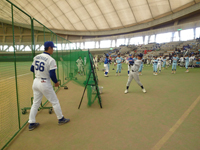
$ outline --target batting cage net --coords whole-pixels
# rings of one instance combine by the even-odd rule
[[[1,0],[0,5],[3,9],[0,10],[1,11],[0,20],[4,20],[0,24],[0,32],[7,36],[0,36],[1,41],[0,46],[0,118],[0,148],[4,149],[28,122],[28,112],[31,106],[33,99],[32,82],[33,84],[34,74],[30,70],[34,56],[43,52],[44,50],[44,41],[53,41],[57,47],[54,51],[52,57],[56,60],[57,66],[56,74],[61,86],[55,88],[54,86],[55,91],[64,86],[70,81],[75,83],[87,89],[88,105],[89,107],[97,98],[100,103],[100,98],[98,86],[98,80],[92,60],[92,56],[89,51],[83,51],[74,44],[64,38],[57,35],[41,23],[13,4],[9,1]],[[40,109],[48,109],[50,114],[52,111],[52,107],[45,107],[48,101],[44,96]],[[57,26],[56,24],[52,26]]]

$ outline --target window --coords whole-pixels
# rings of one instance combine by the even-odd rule
[[[173,41],[179,41],[179,35],[177,30],[174,34]]]
[[[139,45],[139,44],[143,44],[143,37],[142,36],[140,37],[135,37],[130,39],[130,44]]]
[[[35,48],[35,50],[38,50],[39,46],[40,45],[36,45]]]
[[[121,45],[125,45],[125,39],[117,39],[117,47],[119,47]]]
[[[200,27],[199,27],[197,28],[196,29],[196,33],[195,38],[199,38],[200,36]]]
[[[109,48],[111,45],[111,40],[102,40],[104,41],[100,41],[100,48]]]
[[[67,46],[65,48],[66,50],[70,50],[71,48],[69,43],[65,45]]]
[[[83,41],[80,45],[80,48],[83,49],[84,49],[84,45]]]
[[[75,43],[69,43],[69,46],[71,50],[76,49],[76,47]]]
[[[57,46],[57,50],[62,50],[62,47],[60,43],[55,46]]]
[[[77,48],[80,49],[80,43],[76,43]]]
[[[95,42],[93,41],[89,41],[91,42],[85,42],[85,49],[88,49],[96,47],[95,46]]]
[[[192,29],[188,29],[186,30],[181,30],[180,34],[181,40],[181,41],[185,41],[194,39],[194,30]]]
[[[129,40],[127,37],[125,40],[125,45],[131,44],[129,42],[128,44]]]
[[[9,47],[6,45],[5,45],[3,46],[3,50],[5,50]]]
[[[24,50],[27,51],[31,51],[31,48],[28,46],[26,46]]]
[[[115,40],[112,40],[112,47],[115,47]]]
[[[9,52],[13,52],[14,50],[13,46],[10,46],[8,49]]]
[[[170,42],[172,37],[172,32],[168,32],[170,33],[166,33],[158,34],[156,36],[156,43],[163,43]]]
[[[151,35],[150,38],[149,43],[154,43],[155,41],[155,35]]]
[[[96,43],[95,48],[99,48],[99,41],[96,41]]]
[[[42,51],[44,51],[44,45],[42,45],[39,50]]]
[[[149,36],[145,36],[145,39],[144,44],[148,44],[148,40]]]
[[[20,45],[15,45],[15,46],[16,51],[21,49],[19,49],[20,47]]]

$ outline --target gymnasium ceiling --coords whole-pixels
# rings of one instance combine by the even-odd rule
[[[69,31],[98,31],[120,29],[140,24],[145,23],[167,16],[191,6],[199,2],[200,0],[10,0],[10,1],[36,19],[52,30]],[[1,17],[6,20],[6,13],[10,13],[10,11],[4,12],[4,6],[0,6],[3,11]],[[21,18],[18,18],[18,22],[24,23],[28,23],[22,14]]]

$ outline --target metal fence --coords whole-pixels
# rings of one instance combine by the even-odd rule
[[[42,50],[45,41],[53,41],[57,47],[54,51],[52,57],[56,60],[58,68],[57,69],[57,79],[61,82],[61,86],[57,88],[54,88],[56,92],[62,85],[71,80],[77,73],[74,67],[76,65],[75,60],[79,56],[84,57],[88,60],[87,52],[84,52],[77,48],[71,43],[67,40],[57,35],[34,18],[33,18],[12,3],[6,0],[0,1],[1,10],[4,20],[2,21],[12,28],[10,36],[6,36],[6,43],[1,43],[0,45],[5,46],[9,49],[8,52],[0,52],[0,119],[0,148],[4,149],[21,130],[27,124],[28,120],[28,114],[25,112],[23,112],[24,108],[31,106],[32,92],[32,82],[35,76],[30,71],[30,69],[34,56],[41,52],[38,49]],[[47,103],[47,99],[43,98],[42,102],[43,106]],[[87,78],[86,76],[82,78],[83,83]],[[25,35],[21,36],[21,32],[25,32]],[[22,51],[22,49],[26,49],[26,52]],[[1,15],[0,18],[2,20]]]

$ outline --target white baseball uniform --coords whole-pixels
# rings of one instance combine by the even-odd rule
[[[82,72],[83,70],[83,60],[82,59],[78,59],[76,62],[78,67],[78,72]]]
[[[158,61],[157,68],[158,70],[158,67],[160,72],[161,70],[162,58],[158,57],[160,58],[157,58]]]
[[[181,67],[184,66],[184,58],[182,57],[180,57],[180,65]]]
[[[142,84],[139,79],[138,71],[142,62],[142,60],[135,60],[134,64],[135,65],[131,66],[131,70],[129,76],[126,86],[130,86],[131,81],[134,79],[139,86],[142,86]]]
[[[84,57],[84,65],[86,65],[86,57]]]
[[[35,123],[36,121],[36,119],[35,118],[42,100],[43,96],[43,94],[52,105],[57,117],[57,119],[61,119],[63,116],[59,101],[57,98],[56,94],[51,84],[50,77],[50,73],[49,75],[50,70],[58,69],[57,68],[56,61],[47,53],[43,53],[36,56],[35,56],[33,61],[32,66],[34,66],[35,79],[34,79],[32,87],[33,91],[34,98],[29,117],[29,123]]]
[[[93,63],[94,61],[95,68],[98,68],[98,64],[97,60],[93,58]]]
[[[147,65],[151,64],[150,63],[149,59],[147,59]]]
[[[195,63],[195,56],[191,56],[190,59],[191,59],[191,63],[192,67],[195,65],[194,61]]]

